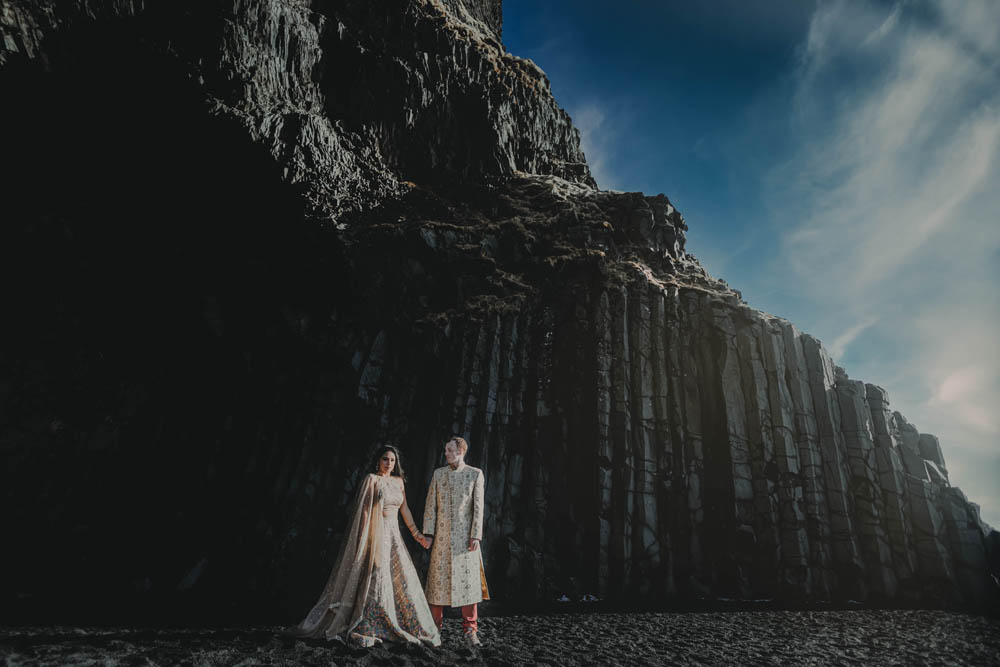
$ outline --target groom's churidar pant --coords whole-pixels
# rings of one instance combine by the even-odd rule
[[[474,632],[478,631],[478,624],[477,603],[461,606],[462,622],[464,632]],[[430,609],[434,620],[438,628],[441,629],[443,617],[444,606],[431,604]]]

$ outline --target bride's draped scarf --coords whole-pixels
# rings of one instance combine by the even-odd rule
[[[383,548],[383,499],[376,475],[365,475],[350,514],[351,518],[342,547],[325,587],[317,602],[302,622],[290,631],[294,636],[331,639],[339,637],[346,639],[350,632],[359,624],[368,597],[374,564],[381,555],[379,551]]]

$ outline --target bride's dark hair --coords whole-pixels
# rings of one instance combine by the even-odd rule
[[[406,479],[402,464],[400,450],[394,445],[384,445],[379,447],[375,455],[370,468],[373,472],[378,472],[380,460],[387,451],[391,451],[395,454],[396,460],[395,466],[390,474],[392,476],[400,476],[405,483]]]

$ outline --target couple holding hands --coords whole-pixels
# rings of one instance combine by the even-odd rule
[[[484,478],[481,470],[463,463],[469,444],[456,435],[443,446],[448,465],[433,472],[426,500],[422,533],[418,532],[406,502],[403,471],[398,450],[390,444],[379,449],[371,471],[361,483],[348,526],[344,544],[320,598],[304,620],[289,632],[295,636],[327,639],[340,638],[368,647],[385,640],[440,645],[444,606],[461,607],[466,642],[478,647],[477,602],[489,599],[480,546],[483,528]],[[425,592],[402,538],[398,520],[400,513],[414,540],[432,551]]]

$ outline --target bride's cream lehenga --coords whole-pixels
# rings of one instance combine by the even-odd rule
[[[420,581],[399,530],[398,511],[404,500],[402,487],[393,479],[369,473],[362,482],[353,509],[344,544],[320,598],[304,620],[289,633],[301,637],[349,640],[368,647],[383,640],[441,645],[440,634],[435,624]]]

